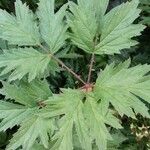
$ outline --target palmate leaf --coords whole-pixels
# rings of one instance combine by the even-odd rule
[[[133,0],[130,2],[128,2],[117,7],[113,9],[108,13],[105,15],[104,20],[104,25],[102,29],[102,35],[101,33],[100,43],[95,47],[96,54],[110,54],[119,53],[119,50],[127,48],[129,48],[132,46],[136,45],[138,43],[130,38],[140,35],[140,33],[145,27],[145,26],[138,24],[132,24],[135,19],[139,17],[139,12],[140,14],[141,10],[137,9],[139,3],[138,0]]]
[[[149,103],[150,103],[150,97],[149,93],[150,87],[150,82],[149,77],[144,76],[149,72],[150,68],[150,65],[140,65],[133,67],[129,68],[130,61],[129,60],[116,66],[113,64],[109,65],[102,71],[97,80],[96,83],[94,90],[95,96],[96,98],[101,100],[101,104],[103,108],[104,113],[108,108],[110,102],[122,117],[124,114],[130,117],[135,118],[135,116],[134,112],[139,113],[146,117],[149,117],[148,109],[145,105],[140,99],[139,101],[139,97],[145,100]]]
[[[11,75],[9,77],[9,81],[12,81],[17,79],[21,79],[26,75],[28,74],[28,80],[29,82],[33,80],[36,77],[44,73],[45,70],[50,62],[51,58],[50,59],[49,55],[43,54],[39,52],[32,48],[19,48],[17,49],[5,50],[0,56],[0,68],[4,67],[4,70],[0,73],[1,76],[6,74],[12,71]]]
[[[0,38],[9,41],[10,44],[21,45],[19,46],[26,45],[36,45],[40,43],[38,28],[36,24],[34,15],[33,14],[26,5],[27,4],[23,4],[20,0],[17,0],[15,4],[16,16],[11,15],[5,11],[0,9],[0,29],[2,33],[0,34]]]
[[[140,11],[137,7],[139,3],[138,0],[133,0],[130,2],[124,3],[111,10],[111,11],[106,14],[105,15],[106,7],[107,3],[108,5],[108,1],[102,3],[99,1],[92,1],[88,2],[83,0],[78,0],[78,6],[74,3],[70,3],[70,8],[71,12],[73,13],[68,15],[68,23],[71,28],[72,32],[70,34],[71,39],[75,45],[89,53],[102,54],[109,54],[120,53],[120,50],[125,48],[129,48],[132,46],[136,45],[138,43],[130,38],[140,35],[140,32],[145,28],[144,26],[139,24],[139,25],[132,24],[135,19],[139,16]],[[98,8],[103,8],[101,9],[96,9]],[[102,11],[97,11],[100,10]]]
[[[10,143],[7,147],[7,150],[12,150],[16,149],[21,146],[23,147],[23,149],[29,150],[35,142],[37,138],[39,138],[41,142],[44,146],[46,148],[48,148],[49,144],[48,142],[49,140],[48,132],[49,134],[51,127],[52,129],[52,124],[51,119],[43,119],[37,116],[34,116],[29,119],[25,120],[21,125],[21,126],[17,132],[18,133],[15,133],[13,138],[11,139]]]
[[[51,53],[54,53],[58,51],[64,44],[67,37],[66,34],[67,26],[65,25],[63,20],[66,13],[65,11],[66,9],[66,5],[63,5],[63,6],[59,11],[55,13],[54,10],[54,1],[56,0],[40,0],[39,4],[38,11],[37,13],[40,20],[40,30],[42,37],[48,45],[50,49]]]
[[[82,92],[78,90],[64,89],[62,94],[60,95],[55,95],[51,97],[46,101],[45,102],[47,109],[43,109],[41,112],[40,116],[44,117],[51,117],[59,115],[64,115],[59,121],[59,130],[52,138],[52,140],[54,144],[51,149],[58,149],[58,150],[62,149],[69,150],[73,149],[74,145],[73,140],[73,132],[74,127],[81,146],[82,148],[88,150],[92,150],[92,144],[95,139],[98,146],[102,149],[106,149],[107,138],[108,139],[112,138],[111,137],[105,125],[106,124],[108,124],[116,128],[121,128],[120,123],[119,125],[118,120],[109,113],[103,115],[99,109],[101,107],[97,107],[97,101],[94,99],[89,98],[89,96],[86,97],[85,93],[82,93]],[[86,99],[86,103],[81,102],[85,97]]]
[[[118,122],[116,118],[109,112],[108,111],[106,116],[106,113],[103,117],[100,107],[100,106],[96,101],[93,95],[93,94],[89,96],[88,95],[85,105],[85,112],[88,126],[89,126],[90,135],[92,136],[92,139],[95,139],[96,145],[97,145],[99,150],[101,150],[106,149],[107,145],[107,140],[112,140],[112,138],[105,125],[105,123],[108,124],[113,127],[118,129],[122,127],[121,126]]]
[[[1,130],[5,131],[6,129],[14,127],[16,125],[20,125],[21,123],[21,127],[20,128],[11,140],[10,144],[8,145],[6,149],[9,150],[16,149],[21,146],[24,148],[22,149],[31,149],[29,148],[33,145],[37,138],[40,138],[41,143],[47,148],[48,146],[48,134],[51,130],[49,129],[52,129],[52,122],[50,119],[48,120],[40,118],[33,114],[37,113],[38,109],[36,108],[30,108],[22,107],[21,109],[21,106],[8,103],[4,102],[6,103],[0,103],[0,112],[2,113],[0,116],[0,118],[4,117],[4,118],[0,125],[0,130]]]
[[[29,117],[33,114],[37,112],[40,106],[38,106],[38,102],[44,101],[45,100],[49,98],[52,94],[50,90],[46,81],[35,80],[30,83],[27,83],[22,81],[22,83],[20,83],[20,86],[14,85],[8,84],[10,83],[3,82],[3,89],[1,90],[1,94],[5,95],[6,97],[4,98],[14,100],[18,103],[23,105],[12,104],[14,103],[9,103],[4,101],[0,101],[0,118],[3,119],[3,120],[0,125],[0,131],[9,129],[7,128],[12,128],[13,126],[18,125],[25,119]]]
[[[0,131],[6,131],[8,129],[20,124],[21,123],[27,118],[33,115],[38,109],[36,108],[28,108],[24,106],[18,105],[11,103],[3,101],[0,101],[0,118],[3,119],[1,123],[0,124]]]
[[[51,97],[46,101],[45,102],[47,109],[42,110],[40,116],[50,117],[64,114],[65,116],[60,119],[59,121],[59,125],[60,129],[59,130],[52,138],[53,143],[54,145],[50,148],[56,150],[54,149],[60,150],[62,149],[69,150],[73,149],[73,126],[75,125],[76,130],[78,135],[78,137],[83,148],[86,148],[87,150],[91,148],[91,140],[89,136],[88,137],[87,126],[85,123],[85,119],[84,119],[82,110],[83,106],[82,100],[84,96],[84,95],[81,91],[68,89],[62,89],[63,93],[60,95],[55,95],[52,97]]]
[[[63,149],[68,150],[72,150],[74,146],[73,143],[73,127],[75,124],[76,133],[77,131],[78,138],[80,142],[80,144],[82,148],[87,150],[91,150],[92,145],[91,144],[91,139],[88,133],[88,129],[84,118],[82,110],[83,106],[82,102],[79,102],[78,106],[75,106],[73,109],[73,111],[67,113],[65,117],[60,121],[62,121],[60,125],[60,129],[58,133],[53,137],[53,140],[56,140],[56,142],[53,148],[51,149],[56,149],[60,150]]]
[[[8,98],[14,100],[20,104],[15,104],[8,102],[4,101],[0,101],[0,119],[3,119],[2,120],[0,124],[0,131],[4,131],[17,125],[21,126],[17,133],[15,134],[7,148],[8,149],[14,149],[14,150],[21,146],[25,149],[30,149],[37,139],[40,139],[40,141],[44,146],[46,149],[48,146],[48,141],[49,139],[48,134],[54,128],[52,119],[39,117],[38,113],[41,108],[42,110],[42,106],[38,105],[38,101],[40,104],[40,102],[45,100],[52,95],[51,91],[49,90],[48,85],[45,81],[35,80],[30,83],[22,82],[19,87],[4,83],[3,82],[4,88],[3,86],[2,94],[5,94],[7,99]],[[22,104],[24,105],[19,105]]]
[[[73,33],[70,33],[71,39],[73,42],[75,44],[84,50],[88,51],[88,52],[94,49],[94,47],[93,40],[97,32],[97,23],[95,17],[95,12],[94,14],[93,9],[91,12],[90,8],[92,4],[92,1],[87,3],[86,1],[86,6],[85,4],[83,8],[82,6],[84,1],[81,1],[79,6],[72,2],[70,2],[70,9],[73,14],[69,14],[67,18],[67,21],[72,30]]]
[[[81,26],[81,28],[78,28],[76,32],[78,32],[79,34],[79,38],[83,38],[81,41],[87,40],[88,36],[92,35],[92,30],[94,35],[97,28],[97,32],[100,33],[103,25],[103,21],[105,12],[106,12],[109,1],[110,0],[100,0],[102,1],[96,0],[93,1],[89,0],[78,0],[78,8],[76,4],[75,6],[74,3],[70,3],[70,8],[74,16],[74,21],[73,18],[68,18],[69,23],[74,31],[75,30],[77,29],[73,27],[76,27]],[[85,39],[84,39],[82,32],[84,32],[87,31],[87,33]],[[82,35],[82,37],[80,37],[80,33]],[[89,29],[89,34],[88,32]],[[92,29],[93,27],[93,31]],[[91,42],[93,42],[92,40]]]
[[[1,94],[5,95],[7,99],[12,99],[19,103],[29,107],[37,106],[37,104],[38,102],[46,100],[48,97],[52,96],[52,93],[47,82],[36,79],[29,83],[24,81],[21,81],[19,86],[10,84],[6,82],[3,82],[3,89],[1,90]]]

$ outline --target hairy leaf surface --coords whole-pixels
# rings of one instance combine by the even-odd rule
[[[46,148],[48,148],[49,143],[48,142],[49,138],[48,133],[49,133],[52,126],[52,123],[50,119],[43,119],[39,117],[35,116],[28,119],[23,122],[25,123],[22,123],[20,128],[19,128],[18,132],[15,133],[13,138],[11,139],[10,143],[7,147],[7,150],[12,150],[19,148],[21,146],[25,149],[29,150],[35,142],[37,138],[39,138],[41,142],[44,146]]]
[[[8,41],[9,41],[10,44],[21,45],[19,46],[26,45],[36,45],[40,43],[39,33],[38,28],[36,24],[34,15],[29,9],[26,4],[24,4],[19,0],[17,0],[15,4],[15,12],[16,12],[15,16],[10,14],[4,10],[0,9],[0,29],[2,33],[0,33],[0,38],[2,38]]]
[[[36,79],[29,83],[24,81],[21,81],[20,85],[18,86],[14,84],[14,85],[4,82],[3,83],[3,89],[1,90],[1,94],[5,95],[7,99],[12,99],[19,103],[29,107],[33,107],[37,106],[37,103],[41,101],[47,100],[52,94],[51,90],[50,90],[47,82]]]
[[[10,144],[8,145],[7,149],[14,149],[14,150],[22,146],[24,150],[25,149],[30,149],[37,139],[40,139],[41,144],[46,148],[48,148],[49,143],[48,145],[49,138],[48,134],[52,131],[54,130],[53,119],[48,118],[45,118],[39,115],[39,111],[46,105],[42,105],[44,100],[47,100],[52,94],[50,90],[46,81],[35,80],[30,83],[22,81],[19,86],[15,85],[12,85],[5,82],[3,82],[3,88],[1,92],[2,94],[6,95],[6,99],[16,100],[14,101],[18,103],[17,104],[13,104],[13,103],[0,100],[0,119],[2,119],[1,123],[0,124],[0,131],[5,131],[12,128],[17,125],[17,126],[21,126],[18,131],[14,134],[14,136],[11,140]]]
[[[150,90],[150,82],[149,78],[146,78],[145,75],[149,72],[150,68],[150,66],[148,65],[140,65],[133,67],[129,68],[129,61],[120,64],[116,66],[113,64],[109,65],[102,71],[97,80],[95,85],[94,92],[96,97],[101,100],[102,105],[103,105],[106,110],[109,108],[105,108],[106,106],[108,107],[110,102],[111,103],[122,117],[123,113],[124,114],[133,118],[136,118],[132,109],[137,113],[139,113],[143,115],[144,116],[149,117],[148,108],[143,104],[139,98],[140,97],[149,102],[150,96],[148,91]]]
[[[44,73],[45,69],[46,69],[48,64],[49,64],[51,57],[50,59],[49,55],[43,54],[39,52],[32,48],[20,48],[16,49],[6,50],[0,56],[0,68],[4,67],[4,69],[1,73],[0,75],[4,75],[10,72],[11,72],[11,76],[10,74],[9,79],[11,81],[18,79],[22,79],[25,75],[28,75],[28,80],[29,82],[36,78],[38,76]]]
[[[138,24],[132,24],[135,19],[139,17],[139,13],[141,12],[137,7],[139,3],[138,0],[134,0],[121,5],[120,5],[113,9],[104,16],[104,24],[102,30],[101,39],[100,37],[100,42],[97,46],[96,44],[95,53],[98,54],[109,54],[120,53],[119,50],[127,48],[129,48],[132,46],[136,45],[138,43],[130,38],[140,35],[140,33],[145,27],[145,26]]]
[[[60,10],[55,13],[54,10],[54,0],[40,0],[39,5],[38,11],[37,13],[40,20],[40,29],[42,37],[49,46],[51,52],[54,53],[58,51],[64,44],[67,37],[66,34],[67,27],[64,22],[63,20],[66,13],[65,11],[66,9],[66,5],[63,6]]]
[[[1,123],[0,124],[0,131],[6,131],[8,129],[20,124],[21,123],[27,118],[28,118],[33,115],[33,113],[37,111],[37,108],[28,108],[24,106],[18,105],[11,103],[3,101],[0,101],[0,118],[3,119]]]
[[[71,12],[73,12],[68,15],[68,23],[71,28],[72,32],[70,34],[71,39],[75,45],[89,53],[102,54],[109,54],[120,53],[120,50],[136,45],[138,43],[130,38],[140,35],[140,32],[145,28],[143,25],[137,24],[132,24],[134,21],[139,15],[140,11],[137,7],[140,1],[136,0],[132,0],[131,2],[127,2],[122,4],[121,5],[116,7],[111,10],[106,14],[105,14],[108,2],[108,1],[103,2],[97,1],[90,1],[78,0],[78,4],[77,6],[74,2],[70,3],[70,8]]]
[[[106,124],[108,124],[114,127],[115,128],[121,128],[121,126],[116,118],[109,112],[106,113],[108,114],[100,115],[103,114],[98,103],[96,101],[93,96],[95,96],[92,94],[90,95],[88,95],[87,100],[85,104],[85,113],[87,121],[87,125],[89,126],[89,130],[90,134],[94,140],[95,140],[96,144],[100,150],[106,149],[107,145],[107,140],[112,140],[111,136],[108,130],[105,125]]]
[[[116,128],[121,128],[120,124],[119,124],[117,119],[110,114],[110,113],[103,115],[100,110],[97,110],[101,107],[97,107],[97,101],[94,99],[91,100],[91,98],[87,97],[86,101],[88,102],[84,103],[81,101],[83,100],[85,95],[81,92],[77,90],[73,90],[69,89],[67,90],[63,90],[63,92],[60,96],[56,95],[54,97],[50,97],[49,100],[45,101],[45,102],[51,109],[51,113],[46,113],[44,109],[42,113],[41,111],[41,116],[43,112],[43,114],[50,117],[54,115],[56,116],[61,114],[61,113],[65,115],[59,120],[59,124],[60,128],[58,132],[56,133],[52,139],[54,140],[54,145],[51,149],[62,149],[69,150],[73,149],[74,144],[73,143],[73,131],[74,127],[81,146],[83,149],[92,150],[92,143],[95,139],[96,140],[99,147],[99,148],[106,149],[107,144],[107,139],[111,138],[111,137],[107,129],[105,124],[108,124]]]

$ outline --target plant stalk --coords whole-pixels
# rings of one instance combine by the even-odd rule
[[[92,55],[89,68],[89,72],[87,82],[89,84],[91,80],[92,71],[94,62],[95,60],[94,61],[95,57],[94,53],[92,53]]]
[[[75,73],[72,69],[67,66],[59,59],[49,52],[49,54],[48,52],[49,56],[57,62],[58,62],[58,65],[59,63],[62,67],[63,68],[64,68],[70,73],[77,79],[82,83],[83,83],[85,86],[86,82],[82,80],[80,76]],[[48,51],[45,47],[40,44],[39,46],[45,51],[47,52]]]

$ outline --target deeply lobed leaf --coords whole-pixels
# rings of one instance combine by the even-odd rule
[[[27,45],[36,45],[40,43],[40,38],[38,29],[37,24],[36,24],[34,15],[29,9],[26,4],[24,4],[20,1],[22,0],[17,0],[15,4],[15,8],[16,12],[15,16],[10,14],[4,10],[0,9],[0,29],[2,33],[0,34],[0,38],[1,38],[8,41],[11,44],[20,45],[18,46]]]
[[[106,149],[107,145],[107,139],[110,139],[111,137],[105,125],[106,124],[108,124],[116,128],[121,128],[120,123],[119,125],[118,120],[109,113],[103,115],[97,106],[98,105],[96,99],[92,99],[81,92],[82,91],[67,89],[69,90],[63,90],[63,94],[59,95],[54,95],[54,97],[50,97],[48,101],[46,101],[47,107],[51,109],[51,113],[46,112],[49,110],[43,110],[41,113],[42,116],[45,116],[50,117],[60,115],[61,113],[65,115],[59,120],[59,127],[60,125],[59,131],[55,134],[53,138],[54,144],[52,148],[53,149],[62,149],[69,150],[73,149],[74,145],[73,140],[73,132],[74,126],[77,135],[80,142],[80,144],[83,149],[92,150],[92,144],[95,139],[97,144],[101,149]],[[86,103],[81,102],[85,97],[86,99]]]
[[[1,123],[0,124],[0,131],[5,131],[10,128],[12,128],[17,125],[19,125],[26,119],[32,116],[37,110],[36,108],[28,108],[24,106],[18,105],[11,103],[3,101],[0,101],[0,118],[3,119]]]
[[[0,68],[4,67],[4,70],[0,73],[1,76],[6,74],[10,72],[11,72],[11,75],[9,77],[9,81],[12,81],[17,79],[21,79],[26,75],[28,74],[28,81],[30,82],[38,76],[42,74],[43,74],[49,63],[51,58],[47,54],[43,54],[32,48],[19,48],[17,49],[5,50],[0,56]]]
[[[120,53],[120,50],[136,45],[138,43],[134,40],[131,38],[140,35],[140,32],[145,28],[144,26],[139,24],[139,25],[132,24],[136,18],[138,18],[140,11],[137,7],[140,1],[136,0],[132,0],[131,2],[127,2],[120,5],[115,8],[114,8],[106,14],[105,15],[106,8],[108,1],[103,2],[97,1],[92,1],[84,2],[84,0],[78,0],[78,5],[74,4],[75,3],[70,3],[70,9],[72,13],[73,14],[69,14],[68,21],[68,23],[71,28],[72,32],[70,35],[71,39],[75,45],[89,53],[102,54],[109,54]],[[84,8],[83,6],[84,3]]]
[[[66,33],[67,27],[63,20],[66,13],[65,10],[67,5],[64,5],[60,10],[55,13],[54,10],[54,0],[40,0],[39,4],[38,11],[37,13],[40,20],[40,30],[42,37],[48,45],[51,53],[56,53],[64,44],[67,37]]]
[[[29,83],[24,81],[21,81],[19,86],[14,84],[15,85],[10,84],[6,82],[3,82],[3,87],[1,91],[1,94],[5,95],[7,99],[12,99],[16,102],[29,107],[33,107],[37,106],[37,103],[41,101],[43,101],[47,99],[51,96],[52,96],[52,92],[50,91],[48,83],[45,80],[43,81],[36,79]]]
[[[105,124],[108,124],[118,129],[122,127],[121,126],[116,118],[112,116],[112,115],[108,110],[107,114],[101,115],[103,114],[100,108],[101,108],[99,104],[96,101],[93,94],[89,95],[88,94],[87,101],[85,103],[85,113],[87,121],[86,125],[87,124],[88,125],[90,134],[93,140],[94,138],[96,145],[97,145],[99,150],[101,150],[106,149],[107,145],[107,140],[112,140],[112,138]]]
[[[5,131],[10,128],[10,129],[15,126],[21,126],[10,142],[10,143],[7,147],[7,149],[14,149],[14,150],[22,146],[24,150],[25,149],[30,149],[37,139],[40,139],[41,143],[43,144],[45,148],[48,148],[49,142],[48,144],[49,138],[48,134],[54,131],[53,119],[40,117],[39,112],[44,106],[42,105],[38,105],[38,103],[42,103],[44,100],[48,99],[48,97],[52,95],[51,91],[49,89],[48,85],[45,81],[41,81],[35,80],[30,83],[22,82],[20,86],[20,87],[4,83],[3,82],[4,87],[3,88],[2,93],[6,95],[6,98],[12,99],[16,101],[18,103],[16,104],[12,104],[14,103],[4,101],[0,101],[0,119],[2,119],[1,123],[0,124],[0,131]],[[19,104],[24,104],[22,105]]]
[[[130,117],[135,118],[135,117],[134,113],[132,109],[134,109],[135,113],[139,113],[146,117],[149,117],[148,108],[143,104],[139,98],[140,97],[147,101],[149,104],[149,100],[150,96],[148,91],[150,90],[149,84],[150,86],[150,80],[144,77],[149,72],[150,68],[150,66],[148,65],[139,65],[134,67],[128,68],[130,63],[127,61],[125,62],[120,64],[116,66],[113,64],[107,66],[101,73],[96,82],[95,89],[94,87],[94,92],[96,97],[101,100],[101,104],[105,106],[103,107],[107,110],[109,106],[109,103],[111,103],[121,116],[124,114]],[[107,106],[106,108],[104,107]]]
[[[49,138],[48,133],[49,133],[51,128],[52,128],[52,123],[50,119],[43,119],[39,117],[35,116],[30,118],[26,120],[25,121],[25,122],[21,124],[21,126],[17,133],[15,133],[13,138],[11,139],[10,143],[7,147],[7,150],[10,150],[19,148],[21,145],[23,149],[30,149],[33,145],[35,142],[37,138],[39,138],[41,142],[44,146],[46,148],[48,148],[49,144],[48,142]]]
[[[121,5],[120,5],[113,9],[104,16],[104,25],[102,29],[102,33],[100,38],[100,42],[96,47],[95,53],[98,54],[109,54],[120,53],[119,50],[127,48],[129,48],[132,46],[136,45],[138,43],[134,40],[130,38],[140,35],[140,32],[146,27],[140,24],[132,24],[136,18],[138,18],[141,11],[138,9],[137,8],[139,3],[138,0],[134,0]]]
[[[150,96],[149,92],[150,88],[150,77],[145,75],[149,72],[149,65],[140,65],[135,67],[129,68],[129,60],[116,66],[113,64],[107,66],[98,78],[92,92],[88,93],[79,90],[63,89],[61,94],[52,95],[47,83],[44,81],[32,80],[45,72],[47,66],[52,65],[51,67],[55,69],[56,64],[52,64],[56,62],[52,62],[49,54],[44,54],[32,48],[19,48],[17,49],[6,50],[0,56],[0,67],[2,69],[1,76],[10,72],[9,81],[21,79],[27,74],[29,83],[21,81],[19,86],[13,85],[3,82],[2,94],[8,99],[14,100],[17,104],[0,101],[0,119],[2,119],[0,126],[0,131],[4,131],[17,125],[21,126],[10,142],[7,149],[17,149],[21,147],[24,149],[33,149],[37,142],[45,146],[40,149],[49,149],[49,140],[51,140],[51,145],[50,149],[65,150],[73,150],[75,146],[74,139],[76,135],[78,139],[81,149],[92,150],[94,144],[101,150],[107,149],[107,141],[112,139],[110,134],[106,125],[119,129],[121,126],[109,107],[110,102],[121,116],[126,115],[135,119],[135,114],[139,113],[146,117],[149,117],[148,108],[139,99],[139,97],[145,100],[149,103]],[[100,54],[110,54],[119,53],[120,49],[128,48],[136,44],[132,37],[138,36],[145,26],[141,25],[135,25],[131,23],[139,16],[140,10],[137,9],[138,4],[138,0],[133,0],[116,7],[106,14],[108,0],[97,0],[93,1],[89,0],[78,0],[78,5],[72,2],[69,3],[71,13],[68,14],[67,21],[72,31],[70,34],[71,40],[79,47],[89,53]],[[66,34],[67,26],[64,22],[66,7],[65,5],[55,13],[54,6],[54,0],[40,0],[37,14],[39,19],[40,32],[39,31],[33,14],[26,5],[19,0],[16,1],[16,16],[11,15],[5,11],[0,10],[0,37],[10,42],[10,44],[15,44],[21,46],[31,46],[40,45],[40,33],[44,42],[48,45],[52,54],[55,54],[64,44],[67,37]],[[57,122],[57,127],[52,125],[54,120]]]

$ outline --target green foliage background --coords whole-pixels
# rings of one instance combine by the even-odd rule
[[[99,67],[103,68],[109,63],[114,62],[114,61],[118,63],[130,57],[132,61],[132,66],[142,63],[143,64],[150,63],[150,18],[150,0],[141,0],[140,8],[143,10],[140,18],[135,21],[144,23],[147,27],[142,34],[138,39],[139,43],[138,45],[128,50],[122,51],[121,54],[116,54],[113,56],[96,56],[96,64],[94,69],[95,79],[93,77],[93,81],[95,81],[97,72]],[[150,120],[144,118],[138,115],[138,120],[134,120],[123,117],[125,118],[122,119],[124,128],[121,132],[123,133],[117,133],[113,130],[116,142],[112,143],[109,143],[109,150],[117,149],[118,145],[120,146],[120,149],[127,150],[143,150],[150,149]],[[90,55],[85,53],[77,48],[73,46],[67,45],[63,51],[59,53],[60,57],[63,57],[63,61],[69,66],[70,66],[79,74],[86,78],[87,71],[89,59],[90,59]],[[76,80],[67,72],[61,73],[56,73],[57,75],[53,78],[48,77],[48,81],[52,88],[55,93],[58,93],[60,87],[66,87],[64,88],[70,87],[74,88],[78,85]],[[12,134],[16,131],[17,127],[10,130],[5,133],[0,133],[0,149],[5,149],[5,147],[8,143],[8,141],[12,136]],[[0,0],[0,8],[5,9],[10,12],[14,12],[14,0]],[[34,12],[36,8],[38,0],[21,0],[27,3]],[[111,0],[109,7],[109,9],[124,2],[126,0]],[[56,9],[68,1],[66,0],[56,0]],[[0,41],[0,49],[7,47],[7,43],[3,41]],[[68,51],[71,52],[78,52],[79,55],[67,55]],[[144,136],[141,138],[140,136],[145,134],[145,130],[149,131],[149,136]],[[78,58],[78,60],[72,59],[66,59],[69,58]],[[148,128],[141,128],[143,126]],[[57,82],[59,79],[59,83]],[[64,56],[60,55],[63,54]],[[150,110],[150,105],[149,108]]]

